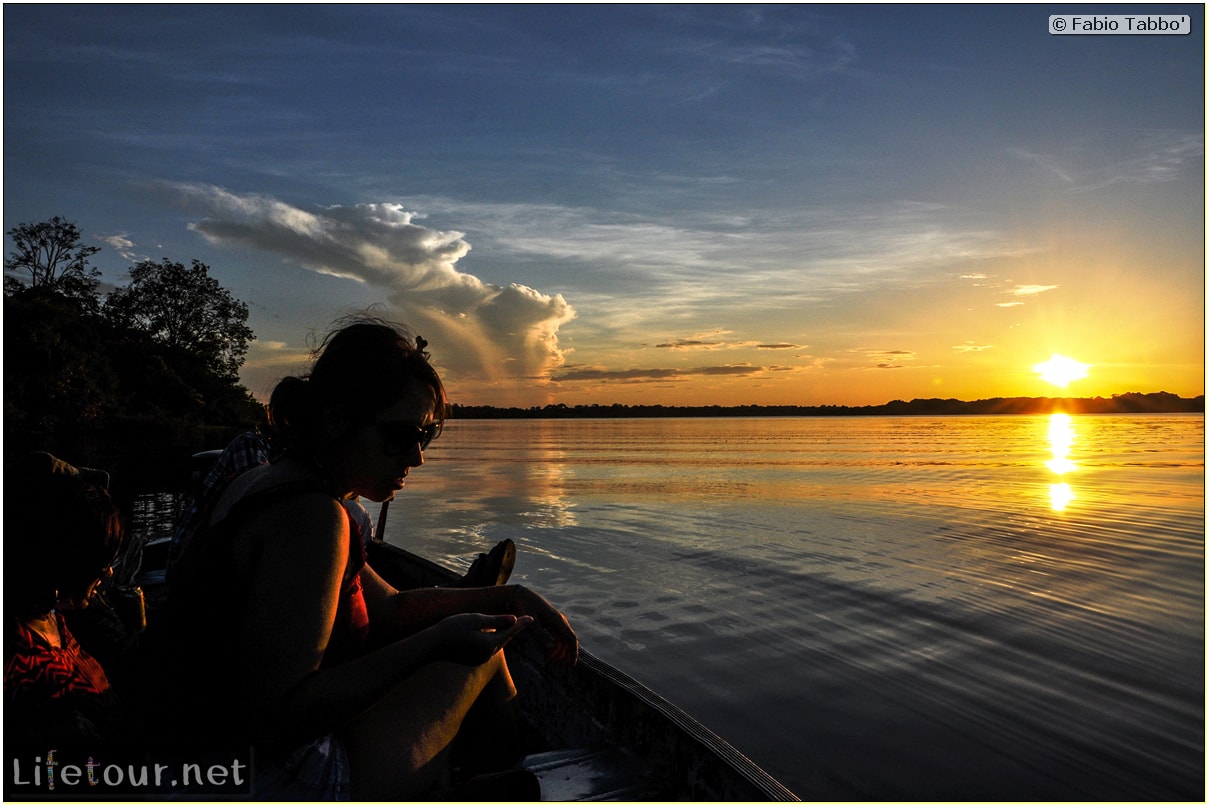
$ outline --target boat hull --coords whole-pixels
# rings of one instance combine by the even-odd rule
[[[548,749],[527,758],[525,765],[541,777],[547,800],[799,800],[793,793],[740,752],[682,710],[632,678],[581,648],[578,665],[566,670],[545,665],[539,647],[523,633],[506,648],[510,669],[520,693],[522,710]],[[376,571],[399,589],[446,584],[456,578],[455,572],[398,547],[378,541],[369,544],[370,563]]]

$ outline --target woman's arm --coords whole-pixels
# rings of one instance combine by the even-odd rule
[[[391,640],[414,634],[452,614],[478,612],[532,617],[543,636],[550,659],[564,665],[574,665],[578,652],[578,640],[564,615],[538,594],[523,586],[511,585],[480,588],[422,588],[404,591],[396,590],[367,566],[362,572],[362,582],[370,617],[371,629],[376,629],[381,640]]]
[[[506,616],[474,616],[443,621],[350,662],[321,670],[320,666],[332,632],[348,550],[348,525],[340,505],[322,495],[302,496],[268,506],[246,526],[239,538],[257,549],[248,559],[251,584],[243,629],[242,670],[254,739],[282,745],[331,731],[379,700],[388,690],[428,661],[447,660],[474,665],[485,662],[530,620]]]

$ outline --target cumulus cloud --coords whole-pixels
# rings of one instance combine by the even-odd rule
[[[460,231],[441,231],[415,222],[423,216],[390,202],[303,209],[263,195],[240,195],[209,185],[174,185],[174,190],[205,217],[189,226],[213,243],[246,245],[270,253],[315,272],[346,278],[381,289],[388,305],[387,315],[409,323],[431,343],[442,370],[455,376],[491,379],[507,377],[543,380],[566,359],[558,339],[558,328],[576,316],[573,307],[559,294],[550,295],[522,285],[495,286],[457,269],[457,262],[472,249]]]

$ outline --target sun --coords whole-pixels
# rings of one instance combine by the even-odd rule
[[[1032,369],[1040,375],[1042,379],[1056,386],[1064,388],[1073,381],[1080,380],[1087,377],[1091,366],[1055,353],[1048,361],[1034,365]]]

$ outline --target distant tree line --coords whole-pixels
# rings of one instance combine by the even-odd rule
[[[4,301],[4,415],[6,459],[28,449],[59,450],[79,462],[102,460],[121,451],[192,452],[207,433],[228,432],[257,422],[262,408],[239,381],[238,373],[254,335],[247,323],[249,308],[209,275],[209,267],[194,259],[189,266],[169,259],[140,261],[129,269],[129,284],[101,294],[99,272],[89,261],[101,248],[84,243],[77,225],[57,217],[46,222],[19,225],[8,232],[15,247],[5,260]]]
[[[1167,392],[1152,393],[1129,393],[1110,397],[1078,398],[996,398],[973,401],[950,399],[914,399],[910,401],[896,400],[880,405],[856,406],[827,405],[811,406],[777,405],[705,406],[625,405],[583,405],[549,404],[541,407],[511,408],[453,404],[452,416],[459,419],[558,418],[729,417],[762,416],[859,416],[1048,414],[1057,411],[1073,414],[1181,413],[1204,412],[1204,395],[1186,399]]]

